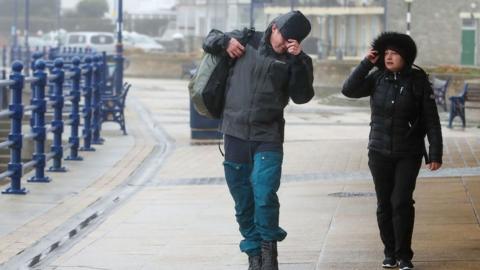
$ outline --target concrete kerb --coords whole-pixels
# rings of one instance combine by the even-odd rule
[[[107,172],[104,176],[97,180],[90,186],[78,194],[77,199],[68,198],[57,205],[55,209],[65,208],[71,205],[67,202],[79,202],[83,208],[77,207],[75,212],[61,217],[54,216],[61,219],[52,230],[36,233],[28,230],[38,227],[28,228],[29,223],[37,225],[48,223],[52,213],[51,211],[26,224],[7,236],[13,244],[5,246],[7,251],[9,247],[16,246],[16,250],[12,253],[0,257],[0,268],[15,269],[22,269],[30,267],[35,267],[50,257],[55,256],[55,252],[74,244],[74,239],[79,239],[81,234],[85,234],[99,225],[106,216],[138,191],[162,163],[171,151],[171,138],[168,138],[164,132],[154,125],[148,112],[143,109],[137,102],[132,102],[141,116],[137,114],[130,118],[131,133],[135,139],[135,145],[130,152],[121,159],[117,164],[120,168],[112,175],[111,171]],[[17,238],[28,236],[33,239],[27,243],[18,243]],[[152,142],[150,134],[155,134]],[[139,123],[139,119],[145,120]],[[41,219],[46,219],[42,223]]]

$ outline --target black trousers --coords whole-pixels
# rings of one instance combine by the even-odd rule
[[[410,261],[413,257],[413,252],[411,248],[411,243],[414,225],[415,213],[413,195],[417,178],[422,162],[422,156],[405,157],[399,158],[389,157],[375,151],[370,150],[368,154],[369,158],[368,164],[374,181],[377,200],[377,220],[380,231],[381,239],[385,247],[384,252],[386,256]]]

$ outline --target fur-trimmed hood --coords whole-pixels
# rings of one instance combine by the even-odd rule
[[[408,35],[396,32],[382,32],[377,38],[373,40],[371,46],[374,50],[378,51],[380,57],[376,64],[379,69],[385,69],[384,54],[387,49],[391,49],[399,53],[402,57],[406,64],[405,68],[410,68],[414,62],[417,54],[417,48],[415,43],[412,38]]]

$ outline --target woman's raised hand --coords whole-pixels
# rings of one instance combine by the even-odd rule
[[[367,54],[366,57],[372,64],[375,64],[378,60],[379,58],[378,51],[371,49],[370,49]]]

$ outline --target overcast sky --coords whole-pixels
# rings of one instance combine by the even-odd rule
[[[172,7],[176,0],[123,0],[124,5],[124,9],[126,12],[143,13],[149,13],[156,10],[168,8]],[[75,7],[80,0],[61,0],[62,8],[71,9]],[[111,8],[113,7],[115,0],[107,0]]]

